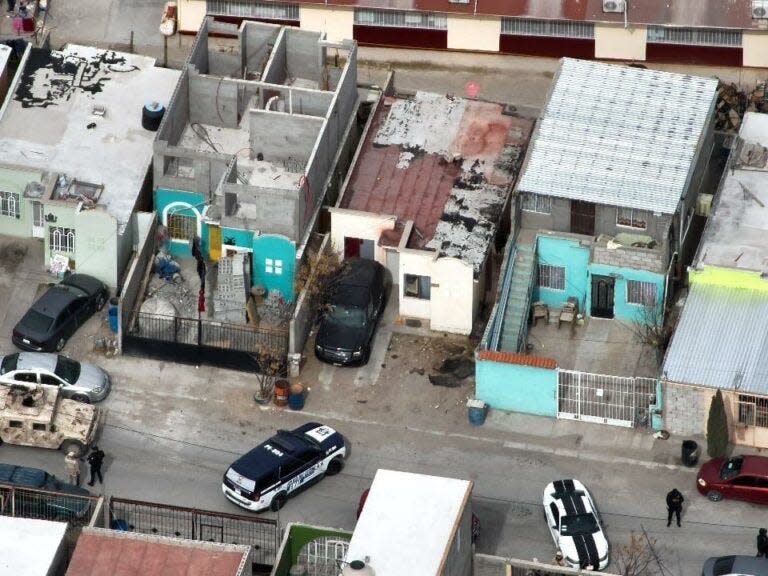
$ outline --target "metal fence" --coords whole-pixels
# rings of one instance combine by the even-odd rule
[[[650,406],[656,403],[656,380],[652,378],[626,377],[588,373],[569,370],[559,370],[558,379],[558,418],[575,419],[627,427],[651,427]]]
[[[260,517],[235,515],[175,506],[117,498],[111,498],[109,504],[109,515],[112,527],[148,534],[170,537],[230,544],[249,545],[253,547],[253,563],[262,566],[270,566],[274,564],[277,550],[279,546],[279,528],[276,520]]]

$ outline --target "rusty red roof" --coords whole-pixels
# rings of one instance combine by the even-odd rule
[[[624,14],[602,12],[602,0],[471,0],[466,4],[452,3],[447,0],[329,0],[322,2],[315,0],[297,0],[302,4],[323,4],[397,10],[410,10],[518,17],[522,18],[624,23]],[[682,27],[699,27],[753,29],[760,28],[760,21],[751,19],[751,0],[628,0],[627,21],[631,24],[649,24]]]
[[[543,357],[527,355],[518,353],[483,350],[479,352],[478,356],[480,360],[494,361],[497,362],[524,365],[538,368],[551,369],[557,369],[557,362],[553,359]]]
[[[212,545],[208,542],[184,541],[140,534],[87,529],[80,536],[65,576],[240,576],[241,564],[248,552],[247,548],[230,545]]]

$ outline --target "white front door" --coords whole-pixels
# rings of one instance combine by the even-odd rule
[[[33,215],[32,236],[36,238],[44,238],[45,230],[44,210],[42,202],[38,201],[32,201]]]

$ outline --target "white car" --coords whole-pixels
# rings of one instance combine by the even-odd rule
[[[582,483],[573,479],[554,481],[546,486],[543,497],[544,512],[554,543],[562,553],[566,563],[574,568],[601,570],[607,566],[609,559],[609,545],[602,528],[600,517],[591,495]]]

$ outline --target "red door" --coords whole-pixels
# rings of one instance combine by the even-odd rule
[[[356,257],[360,257],[360,251],[362,243],[362,240],[358,238],[345,237],[344,242],[344,258]]]

